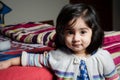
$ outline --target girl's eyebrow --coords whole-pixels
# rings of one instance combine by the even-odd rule
[[[87,27],[80,27],[79,30],[89,30],[89,27],[85,26]],[[70,26],[72,27],[66,27],[65,31],[66,30],[74,30],[74,26]]]
[[[83,28],[79,28],[79,30],[89,30],[89,28],[87,27]],[[68,27],[70,28],[66,28],[65,30],[74,30],[74,28],[72,27]]]
[[[89,30],[89,28],[79,28],[82,30]]]

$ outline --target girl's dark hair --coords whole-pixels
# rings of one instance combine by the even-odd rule
[[[56,36],[55,43],[57,48],[59,48],[66,47],[64,37],[64,31],[67,26],[71,26],[68,24],[71,20],[75,20],[73,22],[73,24],[76,20],[77,19],[81,17],[85,22],[88,26],[89,27],[92,29],[92,36],[90,45],[88,46],[86,50],[87,52],[87,53],[91,54],[95,51],[100,47],[102,46],[103,41],[104,33],[100,26],[99,22],[98,17],[96,14],[95,10],[92,6],[84,4],[85,3],[82,3],[78,4],[68,4],[63,7],[57,18],[56,27]]]

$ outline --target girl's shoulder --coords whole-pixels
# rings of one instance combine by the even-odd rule
[[[110,53],[109,51],[108,53],[108,51],[101,48],[98,49],[98,50],[92,57],[97,60],[101,62],[103,64],[101,65],[107,66],[107,67],[111,65],[111,66],[115,66],[114,65],[113,59]],[[106,63],[107,63],[107,64],[106,65]]]
[[[116,71],[115,65],[113,59],[111,55],[108,51],[101,48],[99,48],[98,51],[97,50],[95,54],[94,54],[87,60],[89,65],[93,65],[91,66],[95,68],[94,69],[96,68],[97,70],[99,67],[100,72],[102,72],[105,77],[112,77],[113,74],[114,76],[117,72]],[[97,67],[98,68],[95,67],[96,65]]]
[[[102,57],[100,58],[104,57],[102,58],[108,58],[108,57],[112,58],[110,52],[108,52],[108,51],[101,48],[99,48],[93,56],[98,57]]]

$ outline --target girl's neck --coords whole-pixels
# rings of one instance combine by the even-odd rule
[[[88,57],[89,54],[83,53],[81,54],[74,54],[77,56],[81,58],[82,57]]]
[[[82,57],[86,58],[91,55],[89,54],[85,51],[80,52],[78,53],[79,52],[75,53],[75,55],[81,58]]]

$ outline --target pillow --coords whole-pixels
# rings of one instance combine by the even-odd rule
[[[110,32],[106,32],[105,35],[104,41],[104,45],[114,44],[115,43],[119,43],[120,41],[120,31],[115,31],[117,32],[113,31],[111,32],[110,30]]]
[[[5,27],[1,28],[1,33],[6,36],[12,39],[13,40],[14,40],[26,43],[38,43],[49,46],[54,46],[55,31],[55,27],[51,25],[47,24],[40,23],[36,22],[28,22],[26,23],[21,23],[12,25],[8,25]]]
[[[111,53],[117,52],[120,51],[120,31],[112,31],[108,32],[105,32],[104,42],[103,47],[103,48],[107,50]]]
[[[110,32],[105,32],[104,42],[103,47],[103,49],[105,49],[109,51],[113,59],[117,69],[120,75],[120,31],[108,31]]]

